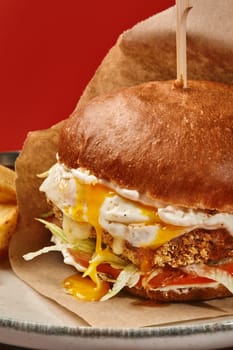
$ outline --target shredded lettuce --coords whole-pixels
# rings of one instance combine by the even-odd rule
[[[97,272],[97,266],[103,263],[108,263],[113,267],[122,270],[118,276],[116,280],[110,280],[113,284],[112,289],[110,289],[108,293],[101,298],[101,301],[105,301],[111,298],[117,294],[126,286],[132,287],[137,284],[140,277],[140,273],[134,265],[130,265],[125,261],[116,255],[110,252],[108,248],[105,248],[100,254],[96,254],[92,260],[91,260],[87,269],[84,273],[82,277],[90,276],[92,280],[96,283],[98,289],[100,282],[98,275],[102,275]]]
[[[40,255],[47,253],[51,251],[61,251],[61,245],[50,245],[52,246],[45,247],[37,251],[28,253],[23,255],[23,258],[27,261],[31,260]],[[68,246],[64,247],[67,248],[67,247]]]
[[[106,248],[98,254],[96,254],[90,262],[92,263],[93,262],[98,263],[98,265],[105,262],[110,263],[112,267],[117,268],[121,268],[125,267],[128,263],[124,260],[110,251],[108,247]]]
[[[49,170],[46,171],[42,173],[38,174],[37,175],[38,178],[43,178],[41,179],[48,177],[49,173]]]
[[[101,301],[108,300],[120,292],[125,286],[132,287],[136,285],[140,277],[140,274],[138,270],[134,265],[130,264],[120,257],[111,252],[108,247],[100,251],[99,253],[95,252],[95,240],[91,238],[83,239],[76,239],[75,242],[70,242],[67,237],[64,230],[55,224],[40,218],[38,221],[45,225],[46,228],[49,229],[52,234],[51,241],[55,244],[49,247],[45,247],[35,252],[28,253],[23,256],[25,260],[30,260],[42,254],[52,251],[61,251],[64,256],[64,251],[66,251],[70,248],[78,252],[86,253],[92,258],[89,262],[89,267],[83,272],[83,277],[88,276],[96,283],[97,289],[100,284],[100,279],[101,273],[98,273],[97,269],[98,265],[105,263],[110,264],[114,268],[121,270],[116,280],[112,280],[113,285],[107,294],[102,297]]]
[[[226,288],[232,293],[233,293],[233,277],[230,272],[224,270],[218,267],[210,266],[203,264],[195,264],[184,267],[183,270],[191,274],[197,275],[202,277],[206,277],[215,281],[221,284]]]
[[[63,242],[69,243],[67,238],[64,232],[60,227],[53,223],[47,221],[43,219],[37,218],[36,220],[44,224],[46,228],[48,228],[52,234],[53,234],[59,238]]]
[[[73,243],[72,249],[75,249],[73,250],[78,251],[86,253],[92,256],[95,250],[95,241],[92,239],[83,239],[77,240],[77,238],[74,245]]]
[[[69,243],[73,250],[74,248],[74,250],[90,254],[91,255],[94,253],[95,249],[95,243],[93,239],[76,239],[74,243],[69,242],[69,241],[63,229],[58,226],[55,224],[42,219],[36,219],[40,222],[44,224],[46,228],[50,230],[51,233],[62,241],[62,242]]]
[[[140,277],[140,273],[137,271],[136,267],[132,265],[128,265],[128,266],[124,268],[118,276],[111,290],[101,298],[101,301],[105,301],[113,297],[120,292],[123,288],[127,286],[131,288],[136,285]]]
[[[53,211],[52,210],[47,212],[46,212],[42,214],[41,213],[41,218],[44,218],[42,219],[47,218],[53,215]]]

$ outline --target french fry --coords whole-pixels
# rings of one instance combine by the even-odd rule
[[[7,251],[9,243],[9,241],[13,233],[17,223],[18,211],[17,205],[15,204],[9,204],[3,203],[5,204],[0,204],[0,256],[4,255]]]
[[[16,194],[15,185],[16,175],[14,171],[8,168],[1,165],[0,166],[0,203],[16,203]]]
[[[18,211],[16,197],[16,189],[15,185],[16,175],[14,171],[4,166],[0,165],[0,257],[4,257],[7,255],[9,243],[11,237],[15,229],[17,223]]]

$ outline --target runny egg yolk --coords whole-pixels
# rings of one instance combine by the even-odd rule
[[[174,238],[177,237],[182,234],[186,231],[184,227],[181,227],[167,224],[163,224],[163,225],[157,232],[155,239],[151,242],[150,243],[149,248],[153,248],[155,249],[169,241]]]
[[[112,190],[101,184],[81,184],[77,179],[77,200],[76,204],[72,209],[72,218],[78,222],[87,222],[93,226],[96,231],[96,253],[100,254],[102,251],[101,245],[102,229],[99,222],[100,209],[105,199],[115,194]],[[175,237],[184,232],[184,228],[164,223],[159,217],[157,209],[147,205],[141,203],[137,203],[137,208],[139,208],[145,217],[145,222],[142,222],[142,224],[149,225],[159,225],[160,227],[158,231],[154,241],[150,243],[150,247],[154,248],[170,240]]]
[[[82,184],[76,181],[77,189],[77,203],[72,209],[72,217],[78,222],[87,222],[93,226],[96,232],[96,245],[94,257],[105,257],[105,250],[102,249],[102,229],[99,223],[99,212],[102,204],[106,197],[112,195],[112,191],[107,188],[107,187],[100,184]],[[67,291],[78,298],[79,292],[85,291],[86,299],[85,300],[99,300],[105,290],[105,295],[110,287],[109,283],[103,281],[98,277],[97,268],[100,258],[95,261],[90,261],[88,269],[85,272],[82,278],[79,274],[77,278],[72,276],[65,281],[64,286]],[[93,289],[93,294],[89,294],[89,289]],[[80,298],[84,299],[84,297]]]
[[[184,227],[167,224],[162,221],[159,216],[156,208],[151,207],[141,204],[139,206],[141,209],[143,214],[147,216],[150,220],[146,223],[149,224],[159,224],[160,226],[159,230],[158,230],[156,235],[154,241],[150,243],[148,247],[151,248],[157,248],[163,244],[176,237],[183,233],[184,233],[185,229]]]
[[[77,222],[81,222],[86,221],[94,227],[96,231],[96,254],[101,253],[101,245],[102,229],[99,223],[99,216],[100,208],[104,201],[106,197],[111,196],[112,192],[107,187],[100,184],[80,184],[77,180],[77,204],[73,207],[72,212],[73,217]]]
[[[97,301],[99,300],[109,291],[110,287],[109,283],[104,281],[101,281],[97,288],[96,284],[88,277],[84,277],[80,274],[76,274],[64,279],[66,280],[62,283],[67,292],[73,296],[80,300],[91,301]]]
[[[87,269],[83,275],[78,274],[67,278],[64,282],[64,287],[67,291],[69,293],[79,299],[92,301],[101,299],[102,296],[107,293],[110,288],[110,284],[101,280],[98,275],[97,270],[99,263],[107,258],[107,250],[102,248],[102,228],[99,223],[100,209],[105,199],[115,194],[112,190],[101,184],[83,184],[76,180],[77,190],[77,200],[76,204],[72,209],[72,216],[75,221],[80,222],[87,222],[93,226],[96,232],[96,249]],[[137,206],[147,218],[143,224],[147,225],[151,224],[160,225],[161,227],[158,231],[154,241],[150,243],[149,248],[156,248],[162,244],[177,236],[181,233],[181,228],[171,225],[167,225],[161,221],[155,208],[147,206],[137,202]],[[184,230],[182,227],[182,233]]]

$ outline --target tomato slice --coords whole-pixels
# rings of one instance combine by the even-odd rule
[[[104,263],[102,264],[101,264],[97,267],[97,271],[100,272],[104,273],[109,276],[113,278],[113,279],[117,279],[117,278],[121,271],[120,269],[113,268],[110,264]]]
[[[233,263],[225,263],[223,264],[217,267],[219,267],[219,268],[232,274],[233,276]]]
[[[69,248],[68,250],[69,252],[77,263],[86,268],[88,267],[90,259],[91,259],[91,256],[87,254],[75,251],[74,249]]]
[[[196,284],[209,283],[214,282],[214,280],[204,277],[192,275],[184,272],[178,269],[168,268],[164,268],[159,274],[154,277],[149,281],[149,285],[153,288],[157,288],[161,287],[178,285],[189,285]],[[230,273],[233,275],[233,263],[226,263],[216,266],[217,267]]]
[[[151,279],[148,283],[151,288],[156,288],[168,286],[172,286],[191,285],[214,282],[214,280],[204,277],[197,276],[186,273],[179,269],[173,268],[164,268],[155,276]],[[111,278],[116,279],[122,270],[114,268],[109,264],[107,263],[103,263],[98,266],[96,271],[107,274]],[[68,249],[74,258],[76,262],[86,268],[88,267],[91,256],[87,254],[78,252],[72,249]],[[217,267],[231,273],[233,276],[233,263],[225,263],[215,267]],[[142,276],[138,284],[139,287],[142,283],[142,279],[144,279],[144,276]]]
[[[168,286],[181,285],[188,285],[206,283],[210,283],[214,280],[204,277],[197,276],[186,273],[178,269],[170,268],[164,268],[160,273],[152,278],[149,282],[149,284],[152,288],[156,288]]]
[[[89,262],[91,258],[91,256],[87,254],[75,251],[76,250],[70,249],[69,250],[70,254],[71,254],[76,262],[82,266],[86,268],[89,266]],[[110,264],[106,263],[100,263],[102,264],[98,265],[97,270],[99,272],[104,273],[111,277],[111,278],[116,279],[120,273],[121,271],[121,269],[117,269],[112,267]]]
[[[196,276],[188,274],[181,276],[176,279],[173,279],[170,284],[173,285],[189,285],[196,284],[209,283],[214,282],[213,280],[205,277]]]

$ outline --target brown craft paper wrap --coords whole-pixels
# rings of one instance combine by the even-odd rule
[[[64,264],[59,252],[51,252],[40,256],[31,261],[27,262],[21,257],[25,253],[34,251],[49,244],[49,233],[34,218],[49,210],[43,194],[38,191],[41,180],[36,175],[47,170],[56,160],[57,142],[62,122],[48,129],[29,133],[16,164],[17,177],[17,191],[20,215],[19,225],[10,245],[10,262],[15,273],[28,284],[43,295],[55,301],[77,315],[89,325],[99,327],[139,327],[166,324],[221,316],[233,314],[233,298],[186,304],[172,304],[158,305],[135,298],[123,293],[107,302],[85,302],[77,300],[64,292],[62,285],[64,279],[75,272],[73,268]],[[80,104],[99,94],[124,86],[128,86],[150,80],[174,79],[176,75],[175,40],[175,9],[171,8],[140,23],[120,36],[115,46],[110,50],[85,90],[78,104]],[[233,28],[231,21],[233,10],[232,2],[225,0],[221,1],[221,8],[218,1],[208,0],[204,1],[196,0],[195,8],[189,14],[187,29],[188,65],[188,77],[194,79],[209,79],[233,83]]]

